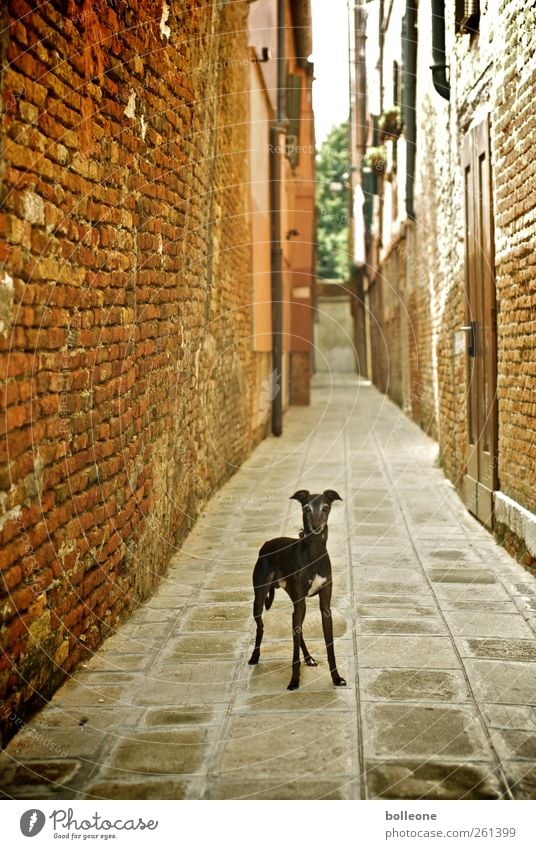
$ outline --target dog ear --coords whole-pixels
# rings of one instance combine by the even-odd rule
[[[308,490],[299,490],[293,494],[290,498],[291,500],[294,499],[298,501],[303,505],[308,499],[310,494]]]
[[[343,500],[335,490],[328,489],[323,492],[324,495],[330,502],[331,503],[336,500]]]

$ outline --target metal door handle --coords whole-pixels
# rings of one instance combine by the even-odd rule
[[[471,321],[469,325],[460,326],[460,330],[464,332],[471,333],[471,338],[470,343],[468,349],[468,355],[471,357],[476,357],[476,321]]]

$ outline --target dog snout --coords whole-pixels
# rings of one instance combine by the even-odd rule
[[[310,522],[311,529],[316,533],[320,533],[324,529],[326,525],[326,518],[322,515],[315,516],[313,515]]]

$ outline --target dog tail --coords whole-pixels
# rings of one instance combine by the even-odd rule
[[[268,610],[271,608],[274,599],[275,591],[275,585],[271,583],[268,594],[266,597],[265,602],[265,609]]]

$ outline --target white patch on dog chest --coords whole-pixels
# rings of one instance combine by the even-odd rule
[[[285,589],[286,585],[286,580],[282,579],[279,579],[278,582],[278,587],[284,589]]]
[[[312,582],[309,590],[307,594],[309,596],[313,595],[320,590],[323,585],[327,582],[327,578],[316,574]]]

